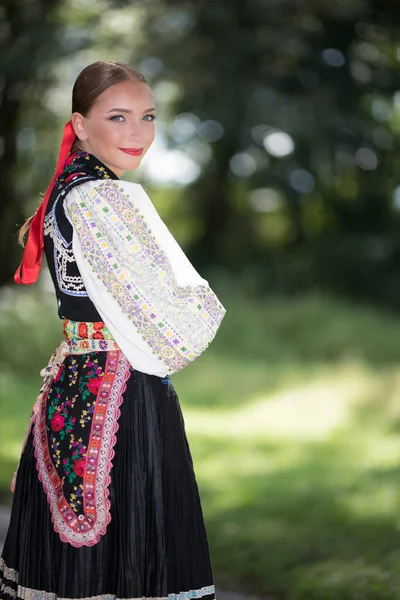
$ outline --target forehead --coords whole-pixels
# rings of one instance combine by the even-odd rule
[[[102,92],[98,97],[93,105],[92,110],[107,111],[113,108],[125,108],[131,110],[144,110],[154,106],[154,101],[153,94],[149,86],[143,82],[137,81],[126,81],[114,85]]]

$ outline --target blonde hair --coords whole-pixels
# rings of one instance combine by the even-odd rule
[[[19,230],[18,235],[18,242],[21,246],[25,246],[24,241],[25,236],[29,230],[34,217],[34,215],[32,215],[32,216],[28,218]]]

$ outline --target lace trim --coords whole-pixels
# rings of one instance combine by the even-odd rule
[[[47,495],[55,531],[59,534],[61,540],[77,547],[95,545],[106,531],[107,525],[111,521],[109,493],[110,475],[114,454],[120,409],[130,372],[129,362],[120,351],[108,351],[104,376],[97,397],[87,454],[87,463],[83,484],[84,514],[77,516],[66,501],[60,479],[51,459],[48,446],[46,427],[46,393],[39,396],[40,402],[34,424],[33,440],[38,476]]]
[[[63,237],[58,228],[55,213],[56,207],[59,199],[58,197],[51,211],[45,218],[44,227],[44,235],[49,235],[52,240],[54,249],[54,264],[57,281],[61,292],[71,296],[88,297],[83,280],[80,274],[73,274],[69,272],[72,266],[76,271],[76,263],[72,248],[72,241],[68,243]]]
[[[146,597],[144,596],[136,598],[119,598],[112,594],[105,594],[81,598],[78,600],[188,600],[202,598],[206,596],[213,596],[209,600],[215,600],[215,585],[210,585],[194,590],[177,593],[172,593],[162,597]],[[18,590],[12,589],[0,576],[0,590],[14,598],[20,598],[24,600],[75,600],[68,598],[62,598],[53,593],[25,587],[18,585]],[[18,571],[8,568],[3,559],[1,557],[0,562],[0,569],[3,573],[5,578],[10,582],[18,584]]]
[[[35,422],[38,409],[43,400],[43,395],[46,395],[50,388],[53,380],[56,376],[66,356],[71,353],[78,354],[84,354],[93,351],[101,351],[120,350],[112,337],[107,335],[107,339],[80,339],[77,333],[81,325],[91,325],[93,328],[94,324],[64,320],[64,331],[67,341],[63,341],[50,358],[48,365],[39,372],[43,379],[39,395],[36,399],[34,407],[28,423],[27,429],[21,450],[21,456],[24,451],[31,431],[32,426]],[[19,463],[10,482],[10,489],[14,494],[19,466]]]

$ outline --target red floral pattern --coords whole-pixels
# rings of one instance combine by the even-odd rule
[[[64,494],[73,511],[78,515],[83,513],[83,499],[82,494],[77,493],[83,482],[87,449],[90,435],[90,426],[95,408],[98,393],[103,379],[106,355],[90,353],[81,355],[72,355],[68,356],[59,370],[54,380],[47,399],[46,425],[50,458],[58,473],[60,480],[64,480]],[[85,333],[86,323],[82,322],[79,326],[81,335]]]
[[[76,475],[82,478],[83,478],[85,472],[86,460],[86,456],[85,458],[76,460],[73,467],[73,470]]]
[[[50,422],[51,431],[58,432],[62,430],[64,426],[65,420],[64,416],[62,415],[57,411],[56,411],[53,416]]]
[[[97,394],[99,389],[101,385],[102,380],[99,376],[99,378],[94,378],[89,380],[87,384],[87,386],[89,390],[89,392],[93,394]]]
[[[34,442],[39,478],[42,482],[49,502],[55,530],[59,533],[61,540],[77,547],[96,544],[104,533],[111,518],[108,494],[116,434],[123,395],[130,372],[129,363],[119,350],[104,352],[93,352],[77,355],[71,354],[67,356],[47,392],[43,394],[34,425]]]

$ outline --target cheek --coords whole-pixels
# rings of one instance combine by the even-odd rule
[[[112,123],[101,123],[96,124],[98,125],[93,129],[93,139],[99,144],[103,145],[107,145],[111,144],[118,139],[118,132],[116,127],[113,127]]]
[[[145,143],[147,148],[151,145],[154,139],[155,135],[155,128],[156,127],[152,126],[146,129],[144,133],[144,137]]]

